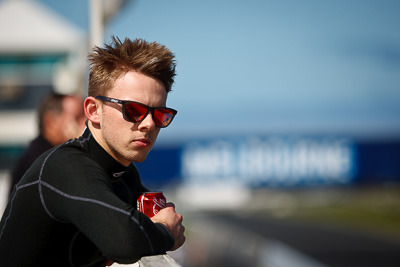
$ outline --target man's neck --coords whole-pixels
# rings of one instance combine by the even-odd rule
[[[127,167],[129,166],[131,162],[123,161],[114,155],[114,154],[104,139],[101,133],[101,129],[95,124],[91,124],[93,123],[89,121],[88,123],[88,127],[93,137],[100,146],[110,155],[121,164]]]

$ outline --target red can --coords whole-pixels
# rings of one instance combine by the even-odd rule
[[[146,215],[150,218],[152,217],[160,211],[166,204],[166,199],[163,193],[164,192],[159,191],[157,192],[145,192],[140,195],[137,201],[137,210],[145,214]]]

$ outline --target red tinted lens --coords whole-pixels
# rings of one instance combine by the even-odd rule
[[[146,106],[136,103],[126,103],[125,106],[125,115],[129,118],[130,118],[132,122],[138,122],[144,119],[147,114],[148,110]]]
[[[169,125],[174,117],[175,114],[174,113],[172,110],[164,108],[159,108],[155,110],[154,113],[153,119],[155,123],[158,127],[165,127]]]

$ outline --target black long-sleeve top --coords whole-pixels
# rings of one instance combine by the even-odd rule
[[[53,146],[48,140],[47,141],[41,133],[36,138],[32,140],[26,150],[13,168],[11,172],[11,184],[9,194],[11,194],[12,190],[22,177],[27,170],[38,157],[47,150],[52,148]]]
[[[122,263],[134,263],[143,256],[164,253],[174,245],[174,239],[164,225],[152,222],[148,217],[136,210],[136,201],[140,193],[147,190],[142,184],[136,168],[132,163],[129,167],[123,166],[110,156],[95,140],[87,128],[83,135],[78,139],[71,140],[42,154],[33,164],[13,191],[0,224],[0,265],[9,267],[18,266],[104,266],[107,259]]]

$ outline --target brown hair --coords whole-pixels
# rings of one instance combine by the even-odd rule
[[[66,96],[66,95],[54,93],[50,93],[43,98],[40,103],[37,110],[38,124],[39,130],[42,134],[42,132],[45,126],[44,123],[44,117],[46,113],[51,112],[55,112],[53,113],[58,114],[62,113],[63,109],[63,103],[62,105],[63,100]]]
[[[105,44],[105,48],[95,47],[88,57],[90,63],[90,67],[88,90],[88,95],[91,96],[105,95],[112,87],[115,81],[124,74],[130,71],[135,71],[157,79],[163,83],[168,93],[170,91],[174,80],[176,64],[174,58],[174,54],[166,47],[155,42],[150,43],[142,39],[136,39],[132,41],[127,38],[122,42],[117,38],[113,36],[111,44]]]

